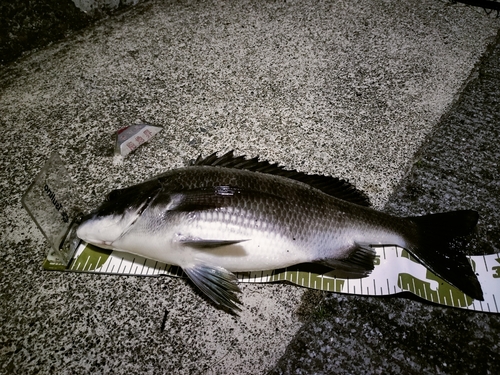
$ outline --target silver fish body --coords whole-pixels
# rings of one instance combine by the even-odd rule
[[[238,291],[232,272],[239,272],[275,269],[308,262],[320,263],[343,270],[354,277],[363,277],[373,269],[374,251],[369,245],[380,244],[394,244],[405,248],[435,271],[442,257],[428,239],[421,239],[425,231],[432,238],[436,237],[429,228],[441,221],[442,217],[427,220],[419,218],[399,218],[368,208],[366,196],[344,181],[329,177],[303,174],[253,159],[236,158],[229,153],[219,158],[213,156],[198,160],[194,166],[169,171],[141,184],[112,192],[108,200],[82,223],[76,233],[83,240],[101,247],[128,252],[159,261],[180,266],[197,286],[217,303],[230,309],[237,309],[235,291]],[[453,223],[462,222],[459,232],[468,231],[478,217],[472,210],[445,214]],[[467,264],[460,264],[449,272],[438,267],[438,274],[449,276],[465,272],[473,285],[475,277]],[[448,237],[456,236],[456,229]],[[459,263],[465,260],[459,257]]]

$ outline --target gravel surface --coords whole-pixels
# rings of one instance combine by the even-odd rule
[[[311,291],[306,293],[302,307],[310,320],[301,328],[274,369],[268,374],[496,374],[500,372],[498,337],[500,333],[500,315],[472,312],[432,305],[409,296],[379,298],[329,294]],[[469,82],[457,101],[443,117],[417,155],[417,159],[410,173],[390,197],[385,210],[398,215],[415,215],[459,209],[477,209],[481,215],[478,230],[473,239],[468,254],[500,253],[500,183],[500,150],[498,125],[500,121],[500,35],[472,75]]]
[[[183,279],[127,277],[42,271],[41,265],[49,247],[21,204],[21,197],[54,150],[65,162],[87,212],[98,205],[110,190],[135,184],[167,169],[183,166],[199,155],[236,149],[235,153],[261,157],[302,171],[332,175],[347,179],[369,195],[376,208],[383,208],[398,185],[407,176],[423,143],[431,142],[442,116],[449,113],[474,67],[498,33],[500,22],[472,9],[431,0],[385,1],[380,0],[308,2],[281,2],[265,1],[203,2],[154,0],[141,3],[14,61],[0,70],[0,262],[0,317],[0,373],[41,374],[123,373],[132,374],[251,374],[269,372],[288,349],[275,371],[291,372],[314,372],[355,373],[454,372],[465,361],[464,370],[486,373],[487,366],[494,368],[498,317],[449,309],[400,298],[377,299],[333,294],[317,295],[292,285],[242,285],[243,311],[238,319],[218,309]],[[113,136],[120,127],[143,121],[165,127],[159,135],[118,164],[113,161]],[[498,168],[483,163],[470,173],[492,178],[484,191],[497,187]],[[485,221],[494,209],[465,199],[467,187],[459,204],[476,206]],[[454,209],[458,203],[455,190],[444,197],[442,209]],[[497,220],[481,226],[492,242],[497,236]],[[391,199],[387,208],[405,210],[405,200]],[[463,137],[462,147],[477,147],[470,140],[479,130]],[[411,210],[435,210],[438,206],[414,203]],[[494,141],[494,112],[485,141]],[[478,122],[489,111],[474,112]]]

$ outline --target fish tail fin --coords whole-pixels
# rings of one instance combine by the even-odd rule
[[[454,239],[464,236],[472,232],[478,222],[478,212],[471,210],[461,210],[415,217],[405,218],[413,224],[409,226],[414,229],[408,239],[408,250],[423,264],[438,276],[445,280],[471,297],[478,300],[484,300],[481,286],[474,271],[465,254],[454,245]]]

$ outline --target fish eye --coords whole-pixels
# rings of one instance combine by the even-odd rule
[[[122,194],[122,190],[121,189],[118,189],[110,191],[106,197],[106,201],[111,201],[116,199]]]

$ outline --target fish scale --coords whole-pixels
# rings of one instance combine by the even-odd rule
[[[438,275],[478,300],[482,298],[481,287],[464,254],[450,247],[449,243],[456,237],[469,233],[477,223],[477,212],[468,210],[418,217],[403,218],[392,216],[369,208],[366,196],[344,180],[326,176],[308,175],[253,158],[234,157],[231,152],[219,157],[198,158],[193,166],[169,171],[143,183],[109,193],[107,201],[85,219],[78,228],[77,234],[81,239],[98,246],[127,252],[181,267],[196,285],[216,303],[233,311],[238,309],[236,278],[233,273],[281,268],[305,262],[316,262],[344,271],[351,277],[366,277],[374,268],[375,253],[371,245],[396,245],[404,248]]]
[[[285,240],[289,238],[296,242],[302,238],[304,243],[319,242],[322,237],[313,231],[311,220],[304,223],[301,219],[304,211],[312,211],[312,205],[305,205],[303,200],[294,198],[292,194],[288,194],[288,201],[270,192],[279,186],[283,192],[288,189],[286,185],[276,185],[276,181],[267,181],[273,177],[265,175],[263,179],[255,179],[255,172],[239,171],[229,174],[224,171],[217,171],[213,174],[212,168],[200,167],[192,169],[182,173],[182,177],[191,181],[198,180],[198,184],[193,182],[183,188],[187,191],[211,187],[218,181],[226,181],[240,188],[240,193],[218,197],[217,202],[217,207],[195,211],[189,222],[189,227],[179,227],[177,231],[187,233],[191,236],[208,239],[216,239],[222,236],[227,239],[250,239],[239,245],[245,247],[253,247],[246,250],[247,256],[247,267],[253,267],[257,269],[264,266],[255,250],[258,243],[261,248],[274,249],[275,254],[286,247],[295,248],[301,245],[288,244],[284,246]],[[296,256],[293,261],[313,261],[314,253],[310,251],[306,252],[302,251],[300,258]],[[219,259],[220,265],[232,271],[244,269],[236,269],[229,265],[235,262],[231,259]],[[191,175],[195,177],[207,176],[207,179],[188,179]],[[259,265],[252,266],[252,258],[257,258]],[[171,215],[179,215],[178,211],[172,210]],[[220,249],[220,252],[229,252],[229,249]],[[148,222],[150,218],[144,217],[144,221]],[[313,238],[306,238],[307,234]],[[163,194],[159,199],[164,199]],[[163,187],[168,190],[168,186]]]
[[[355,209],[351,209],[350,215],[342,215],[346,210],[343,201],[334,199],[305,184],[291,180],[278,178],[274,176],[241,170],[214,170],[210,167],[193,167],[183,172],[179,176],[192,182],[182,187],[187,192],[201,188],[206,189],[219,185],[223,181],[238,187],[240,192],[230,196],[221,196],[216,198],[216,208],[199,210],[203,213],[214,212],[219,212],[225,215],[217,215],[216,221],[223,223],[231,222],[239,216],[246,217],[252,222],[257,220],[271,226],[273,230],[287,238],[303,238],[308,248],[308,261],[315,260],[314,248],[324,253],[326,248],[347,247],[353,240],[346,241],[343,239],[353,237],[349,232],[362,227],[355,225],[355,218],[363,216]],[[365,219],[363,231],[368,231],[373,226],[375,230],[380,230]],[[204,207],[205,194],[195,204],[188,207],[195,209],[197,203]],[[221,231],[214,229],[206,235],[217,237]],[[238,227],[243,238],[247,231],[245,227]],[[168,199],[168,193],[158,196],[159,200]],[[234,209],[241,209],[240,215],[235,214]],[[167,183],[177,185],[179,181],[175,180]],[[170,189],[165,181],[164,189]],[[177,211],[173,210],[171,215],[177,215]],[[169,180],[170,176],[166,176],[162,179]],[[192,196],[189,203],[194,203]],[[359,210],[365,210],[359,205]],[[206,220],[204,215],[200,220]],[[190,222],[191,228],[195,222]],[[315,244],[325,244],[320,246]]]

